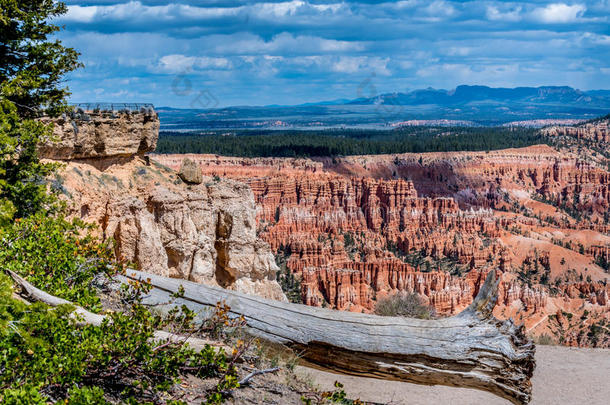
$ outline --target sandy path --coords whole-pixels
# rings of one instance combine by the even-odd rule
[[[537,367],[533,379],[533,399],[531,404],[568,405],[576,404],[601,405],[610,404],[610,350],[596,349],[578,349],[550,346],[538,346],[536,354]],[[298,373],[307,376],[323,390],[332,390],[334,381],[339,381],[344,384],[346,392],[350,398],[358,398],[362,400],[388,404],[431,405],[469,405],[474,404],[497,405],[506,405],[510,402],[484,392],[476,390],[438,386],[424,386],[413,384],[341,375],[300,367]]]

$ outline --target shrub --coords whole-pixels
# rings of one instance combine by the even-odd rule
[[[35,286],[51,294],[78,304],[95,312],[101,309],[100,302],[93,285],[98,275],[118,272],[122,267],[114,263],[111,245],[100,243],[91,233],[92,227],[78,220],[69,221],[60,217],[49,217],[44,214],[37,214],[30,217],[16,220],[13,225],[0,230],[0,262],[4,269],[12,271],[22,276]]]
[[[554,340],[550,335],[546,334],[541,334],[543,335],[538,336],[533,339],[536,345],[555,345],[556,343]]]
[[[337,381],[334,384],[335,389],[332,391],[326,391],[318,394],[317,392],[309,392],[302,396],[301,400],[304,405],[321,404],[353,405],[363,405],[363,402],[358,399],[354,400],[348,399],[344,389],[344,385]]]
[[[12,290],[7,276],[0,274],[0,370],[1,403],[28,404],[46,403],[49,398],[56,400],[64,398],[71,404],[104,404],[104,395],[130,403],[155,400],[160,392],[169,390],[182,374],[192,374],[199,377],[220,377],[217,388],[209,394],[217,403],[223,391],[237,386],[236,372],[223,350],[217,351],[209,345],[198,353],[179,341],[158,341],[153,338],[154,331],[175,323],[183,326],[192,325],[193,314],[189,312],[176,312],[168,318],[152,315],[149,310],[137,302],[125,313],[113,313],[99,326],[79,324],[71,315],[73,307],[66,305],[52,309],[41,303],[27,305],[12,298]]]
[[[25,1],[3,1],[0,10],[1,29],[0,36],[4,54],[12,55],[10,60],[3,58],[0,86],[0,266],[21,275],[38,288],[96,311],[102,309],[94,287],[97,276],[121,269],[112,262],[112,249],[92,236],[90,227],[81,222],[64,220],[57,197],[50,192],[64,191],[60,180],[48,187],[47,180],[59,165],[42,162],[38,155],[39,141],[52,138],[52,125],[47,125],[36,119],[44,115],[57,116],[67,110],[66,99],[69,90],[62,88],[64,75],[78,67],[78,52],[63,46],[54,34],[62,28],[52,23],[69,10],[63,2],[52,0],[29,0]],[[164,403],[159,393],[170,389],[180,376],[186,373],[201,377],[217,377],[219,382],[208,393],[207,403],[217,403],[223,399],[223,393],[237,386],[235,368],[223,351],[207,346],[197,353],[181,341],[154,340],[154,330],[172,327],[172,331],[192,330],[193,313],[185,309],[171,313],[167,318],[154,315],[136,299],[124,313],[113,313],[100,325],[86,325],[75,319],[71,305],[50,308],[40,303],[28,305],[14,298],[10,278],[0,272],[0,403],[14,405],[60,403],[74,405],[116,403]],[[80,119],[87,121],[91,118],[79,109]],[[179,401],[166,401],[175,405]]]
[[[421,297],[415,293],[398,293],[378,300],[375,307],[375,314],[383,316],[398,316],[423,319],[429,319],[433,317],[433,311],[430,307],[426,306]]]

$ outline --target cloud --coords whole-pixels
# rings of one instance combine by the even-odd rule
[[[429,15],[433,17],[449,17],[455,14],[456,10],[450,3],[440,0],[438,0],[433,2],[425,8],[425,12]]]
[[[486,15],[488,19],[492,21],[515,22],[520,21],[522,17],[521,12],[523,7],[518,6],[512,10],[506,11],[504,12],[500,11],[499,7],[495,6],[487,6],[486,11]]]
[[[243,33],[230,35],[221,35],[210,37],[213,51],[220,54],[244,54],[281,53],[284,55],[300,55],[306,53],[312,54],[323,53],[331,53],[354,52],[366,50],[364,45],[358,42],[329,39],[306,35],[302,35],[296,36],[287,32],[283,32],[267,40],[256,35]]]
[[[194,69],[199,69],[203,70],[210,69],[228,69],[232,67],[231,62],[225,58],[203,57],[193,57],[177,54],[163,56],[159,60],[158,68],[161,72],[174,73],[178,73],[187,72]]]
[[[335,72],[353,74],[351,73],[364,72],[374,72],[383,75],[389,75],[390,73],[387,67],[389,59],[376,57],[372,58],[364,57],[340,57],[339,59],[332,63],[332,70]]]
[[[68,7],[68,13],[61,19],[68,21],[76,21],[80,22],[89,23],[93,21],[96,15],[98,10],[97,6],[87,6],[85,7],[81,6],[76,5]]]
[[[574,22],[580,19],[586,10],[586,6],[579,4],[569,5],[562,3],[553,3],[555,4],[550,4],[544,7],[534,9],[531,14],[533,18],[543,23],[551,24],[558,23],[567,23]]]
[[[163,5],[146,5],[138,1],[129,1],[129,2],[106,5],[90,5],[86,6],[74,5],[68,6],[68,11],[66,15],[61,17],[61,21],[78,23],[125,22],[129,24],[140,22],[153,22],[155,21],[180,23],[180,20],[192,20],[222,18],[229,16],[234,16],[240,12],[241,7],[232,8],[210,7],[200,7],[177,3],[171,3]]]
[[[69,84],[78,100],[151,101],[158,105],[188,106],[190,101],[174,96],[171,86],[177,75],[187,74],[193,84],[213,92],[223,104],[273,104],[357,97],[358,86],[374,72],[376,89],[380,92],[430,87],[449,89],[463,83],[505,86],[556,84],[585,88],[610,87],[610,78],[606,73],[610,68],[610,40],[608,34],[610,7],[608,1],[557,0],[511,1],[404,0],[400,1],[351,0],[67,0],[69,13],[57,20],[68,29],[57,36],[81,52],[86,68],[71,74]]]

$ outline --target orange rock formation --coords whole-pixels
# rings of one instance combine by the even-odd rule
[[[211,155],[187,155],[198,164],[206,175],[236,178],[250,185],[258,207],[257,218],[259,234],[285,263],[289,270],[300,277],[303,303],[316,306],[326,305],[343,310],[372,312],[378,298],[401,291],[418,292],[440,314],[454,314],[465,308],[472,300],[490,267],[504,270],[496,312],[499,317],[517,316],[534,334],[555,333],[555,340],[568,344],[588,344],[588,338],[568,338],[569,332],[556,324],[555,312],[564,310],[581,317],[587,311],[590,324],[609,320],[607,273],[593,262],[599,257],[607,257],[610,244],[608,222],[610,173],[604,168],[567,153],[560,153],[546,146],[501,151],[360,156],[330,159],[252,159],[228,158]],[[185,155],[155,155],[154,159],[173,168],[178,168]]]

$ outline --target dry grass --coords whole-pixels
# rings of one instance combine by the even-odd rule
[[[424,319],[431,319],[434,315],[434,310],[427,306],[419,295],[415,293],[398,293],[379,300],[375,307],[375,314],[383,316],[397,316]]]

